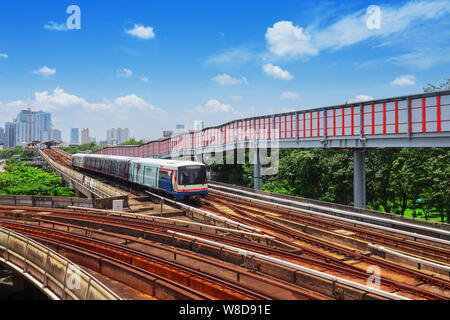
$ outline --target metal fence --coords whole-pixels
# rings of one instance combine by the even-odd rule
[[[277,140],[280,148],[313,147],[341,148],[386,147],[413,147],[450,146],[450,91],[436,92],[349,104],[236,120],[217,127],[206,128],[200,131],[186,133],[162,140],[150,142],[139,146],[128,146],[108,147],[96,152],[99,154],[138,157],[165,157],[198,154],[240,148],[257,148],[260,143]]]

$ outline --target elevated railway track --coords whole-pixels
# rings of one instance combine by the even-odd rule
[[[49,211],[45,214],[39,213],[36,209],[35,218],[41,216],[40,221],[47,225],[62,223],[70,224],[74,227],[84,225],[95,226],[100,230],[110,230],[117,234],[133,234],[132,238],[127,240],[132,243],[138,238],[159,241],[164,244],[173,244],[175,240],[164,234],[168,230],[190,235],[199,239],[208,239],[215,242],[230,245],[246,250],[256,251],[262,254],[307,267],[326,272],[332,275],[338,274],[363,285],[368,276],[365,270],[345,261],[345,257],[334,258],[307,248],[300,249],[296,252],[284,249],[279,249],[246,240],[229,238],[201,232],[190,231],[179,227],[175,228],[169,225],[159,226],[151,222],[130,218],[103,216],[96,214],[56,213],[51,215]],[[412,275],[411,270],[407,270],[406,275],[400,276],[392,273],[387,277],[382,277],[383,288],[388,292],[397,291],[408,297],[419,299],[446,299],[445,295],[437,294],[435,286],[448,288],[448,283],[444,280],[435,280],[430,291],[423,289],[423,281],[417,281]],[[269,276],[286,281],[285,273],[273,274],[269,272]],[[30,219],[29,215],[21,216],[16,215],[16,219]],[[129,229],[126,231],[118,229]],[[264,273],[264,268],[260,272]],[[334,297],[329,294],[329,298]]]
[[[201,201],[196,207],[188,206],[151,193],[147,195],[157,203],[162,202],[179,210],[179,218],[167,218],[160,214],[117,213],[106,210],[71,207],[67,210],[0,206],[0,224],[24,234],[64,252],[76,252],[77,262],[84,264],[98,261],[90,266],[97,272],[102,272],[99,261],[109,261],[118,271],[120,281],[156,299],[184,297],[188,299],[444,299],[450,299],[449,230],[445,224],[429,225],[347,210],[276,197],[268,198],[260,192],[254,193],[227,185],[213,183],[210,187],[210,197]],[[71,169],[70,155],[51,149],[45,154],[60,166]],[[380,286],[373,286],[367,282],[371,275],[367,269],[375,265],[379,270]],[[134,270],[140,274],[133,280],[127,279],[123,270]],[[134,281],[139,278],[148,285],[149,277],[155,278],[150,286]],[[112,183],[124,190],[117,181],[111,182],[103,177],[104,183]],[[180,286],[187,286],[188,290],[181,290]],[[188,268],[199,265],[197,270]],[[169,273],[164,267],[173,269]],[[153,274],[144,274],[150,270]]]
[[[231,208],[235,211],[240,212],[245,212],[253,216],[284,224],[308,233],[308,228],[315,227],[332,232],[337,233],[335,239],[338,240],[339,236],[351,237],[371,243],[377,243],[427,258],[431,258],[442,262],[448,264],[450,263],[450,241],[445,241],[433,240],[428,237],[422,237],[418,234],[408,236],[408,233],[399,235],[398,230],[387,228],[378,229],[372,225],[365,224],[361,225],[357,222],[346,220],[339,220],[328,217],[319,216],[298,210],[288,210],[280,208],[278,206],[265,203],[248,202],[242,199],[233,199]],[[223,194],[216,194],[212,191],[210,197],[206,202],[213,205],[216,204],[226,206],[230,205],[230,197]]]

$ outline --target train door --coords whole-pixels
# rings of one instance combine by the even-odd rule
[[[143,184],[151,187],[156,188],[158,187],[157,180],[157,172],[158,174],[157,168],[149,166],[145,166],[144,169],[144,176],[143,174],[144,179]]]
[[[159,188],[171,193],[173,192],[172,176],[173,172],[172,170],[163,169],[159,169]]]

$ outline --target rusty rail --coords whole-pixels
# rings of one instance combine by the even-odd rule
[[[1,223],[20,232],[28,234],[33,237],[57,241],[61,244],[68,246],[72,245],[92,253],[112,258],[115,262],[124,263],[140,270],[149,272],[153,276],[178,285],[185,289],[200,293],[211,299],[231,300],[262,299],[268,299],[266,297],[237,286],[231,282],[201,273],[195,269],[162,259],[127,247],[88,237],[59,230],[56,230],[43,227],[6,222]]]
[[[224,243],[244,249],[258,252],[288,261],[296,261],[307,266],[315,265],[325,272],[337,273],[349,276],[354,279],[366,280],[368,275],[364,270],[340,260],[306,247],[302,248],[300,253],[291,253],[278,249],[243,240],[228,238],[221,236],[189,230],[174,226],[170,226],[170,229],[197,237],[206,238],[216,242]],[[125,235],[131,235],[137,238],[160,242],[164,244],[174,245],[173,242],[155,229],[168,230],[168,226],[159,226],[149,221],[138,219],[126,219],[119,217],[92,215],[77,213],[72,213],[69,215],[43,215],[41,221],[48,221],[51,225],[56,217],[58,221],[70,223],[76,226],[88,225],[94,228],[104,230]],[[382,283],[392,289],[410,292],[429,299],[443,298],[442,296],[426,291],[421,290],[411,285],[391,279],[383,277]],[[275,267],[271,267],[263,272],[269,272],[268,275],[285,279],[283,275],[285,271],[279,273]],[[440,281],[441,285],[448,286],[448,282]],[[207,250],[202,254],[209,254],[211,250]],[[412,277],[414,272],[410,271],[409,273]],[[21,219],[18,215],[16,219]],[[60,222],[55,223],[61,225]]]

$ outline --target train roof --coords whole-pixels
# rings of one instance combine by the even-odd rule
[[[107,155],[89,154],[74,154],[73,156],[85,157],[98,158],[106,158],[120,160],[129,160],[136,159],[132,157],[118,156]]]
[[[185,160],[161,159],[147,158],[130,157],[118,156],[105,155],[91,154],[76,154],[72,156],[88,157],[95,158],[106,158],[110,159],[130,161],[141,164],[149,164],[167,166],[175,167],[199,165],[204,166],[204,164],[200,162],[197,162]]]
[[[170,166],[174,167],[187,166],[199,165],[204,166],[204,164],[200,162],[189,161],[185,160],[160,159],[146,158],[132,158],[132,162],[134,162],[142,164],[158,164],[164,166]]]

